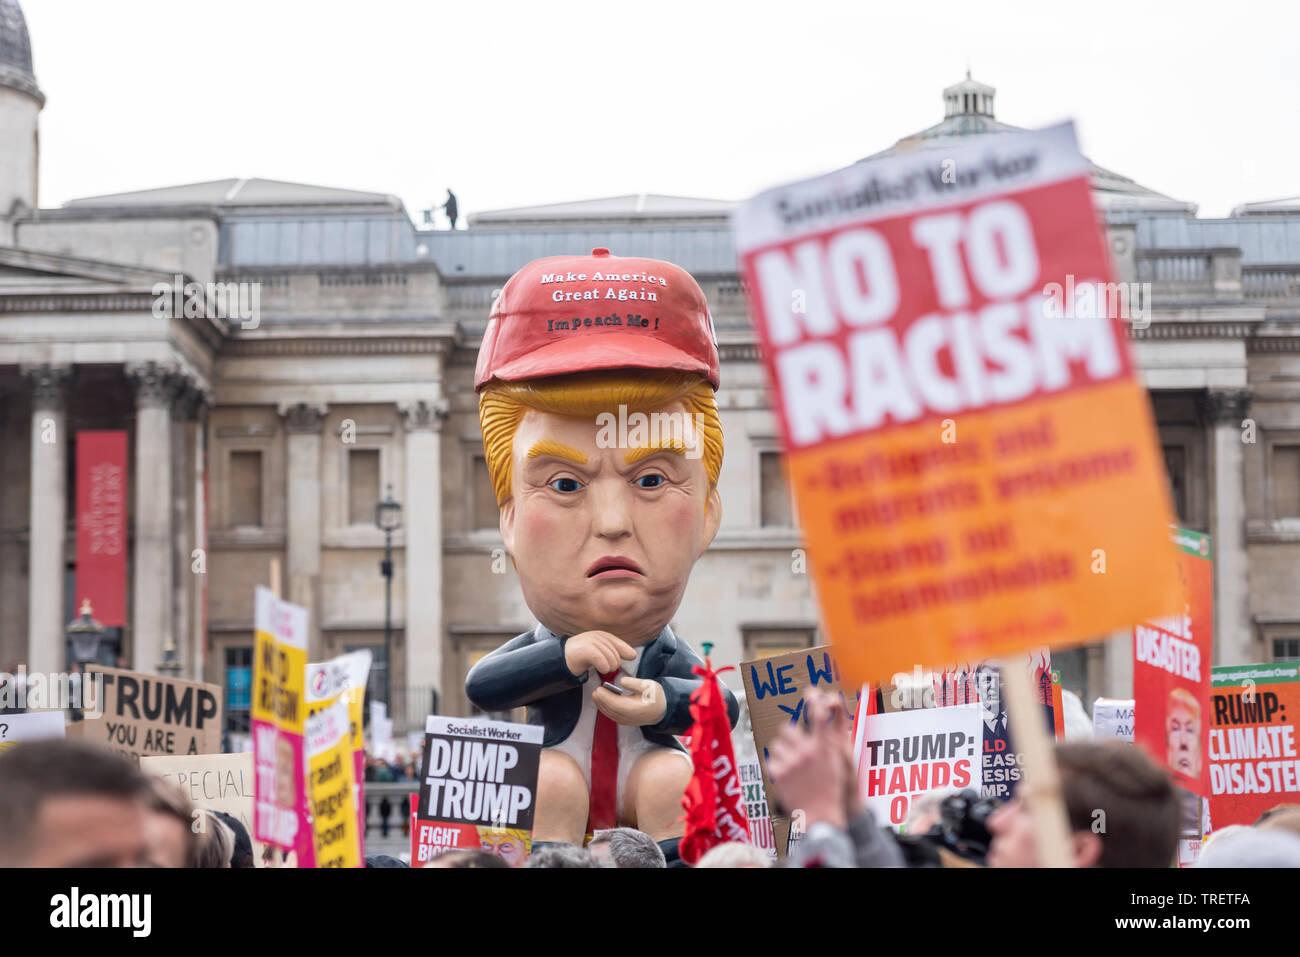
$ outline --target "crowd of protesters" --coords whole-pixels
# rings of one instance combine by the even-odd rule
[[[242,868],[256,866],[249,831],[231,815],[194,806],[180,790],[109,750],[69,739],[30,742],[0,753],[0,867],[89,867]],[[814,693],[808,698],[808,726],[790,723],[770,749],[769,769],[780,807],[796,809],[802,832],[784,867],[1034,867],[1040,858],[1025,782],[1014,800],[998,805],[969,790],[917,801],[903,836],[881,826],[858,799],[847,720],[834,698]],[[1069,829],[1069,857],[1076,867],[1168,867],[1174,864],[1181,823],[1180,800],[1169,776],[1139,749],[1119,742],[1071,742],[1057,745],[1055,757]],[[1300,866],[1300,805],[1278,805],[1251,826],[1228,826],[1210,834],[1196,864],[1201,867]],[[535,843],[527,868],[664,868],[662,848],[648,835],[628,827],[596,832],[586,847],[555,843]],[[731,841],[711,848],[694,866],[702,868],[776,867],[762,849]],[[500,854],[458,849],[435,858],[429,866],[460,868],[509,867]],[[400,758],[395,762],[368,759],[367,781],[413,779],[417,769]],[[406,867],[394,857],[376,855],[366,858],[367,867]],[[269,851],[265,866],[284,864]]]

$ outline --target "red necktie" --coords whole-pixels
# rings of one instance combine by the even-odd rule
[[[590,773],[591,783],[588,826],[588,832],[617,827],[617,790],[619,757],[618,742],[618,724],[602,712],[597,711],[590,761]],[[600,676],[602,682],[615,682],[622,672],[615,670]]]

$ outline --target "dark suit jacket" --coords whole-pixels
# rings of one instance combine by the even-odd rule
[[[527,705],[528,722],[544,727],[544,747],[562,743],[573,732],[581,712],[588,673],[576,678],[565,664],[564,644],[568,636],[556,636],[540,625],[534,630],[521,634],[478,661],[466,675],[467,698],[483,711],[504,711]],[[672,735],[685,733],[691,726],[690,695],[703,682],[691,670],[704,662],[668,627],[644,647],[636,677],[658,681],[664,689],[667,706],[662,722],[640,728],[646,738],[657,745],[684,750]],[[732,728],[738,720],[738,706],[735,696],[720,682]]]

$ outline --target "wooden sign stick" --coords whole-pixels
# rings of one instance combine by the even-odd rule
[[[1039,867],[1069,868],[1073,866],[1069,824],[1051,743],[1041,719],[1041,706],[1022,659],[1004,659],[1000,671],[1008,714],[1015,720],[1015,747],[1022,755],[1023,778],[1019,789],[1032,821]]]
[[[281,597],[281,569],[280,558],[270,558],[269,588],[277,599]]]

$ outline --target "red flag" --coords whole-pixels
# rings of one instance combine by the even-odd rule
[[[730,723],[717,675],[732,668],[714,672],[707,657],[705,666],[692,669],[705,680],[691,696],[690,711],[693,721],[689,734],[694,771],[683,798],[686,826],[679,848],[680,858],[692,866],[713,846],[730,841],[752,843],[732,741]]]

